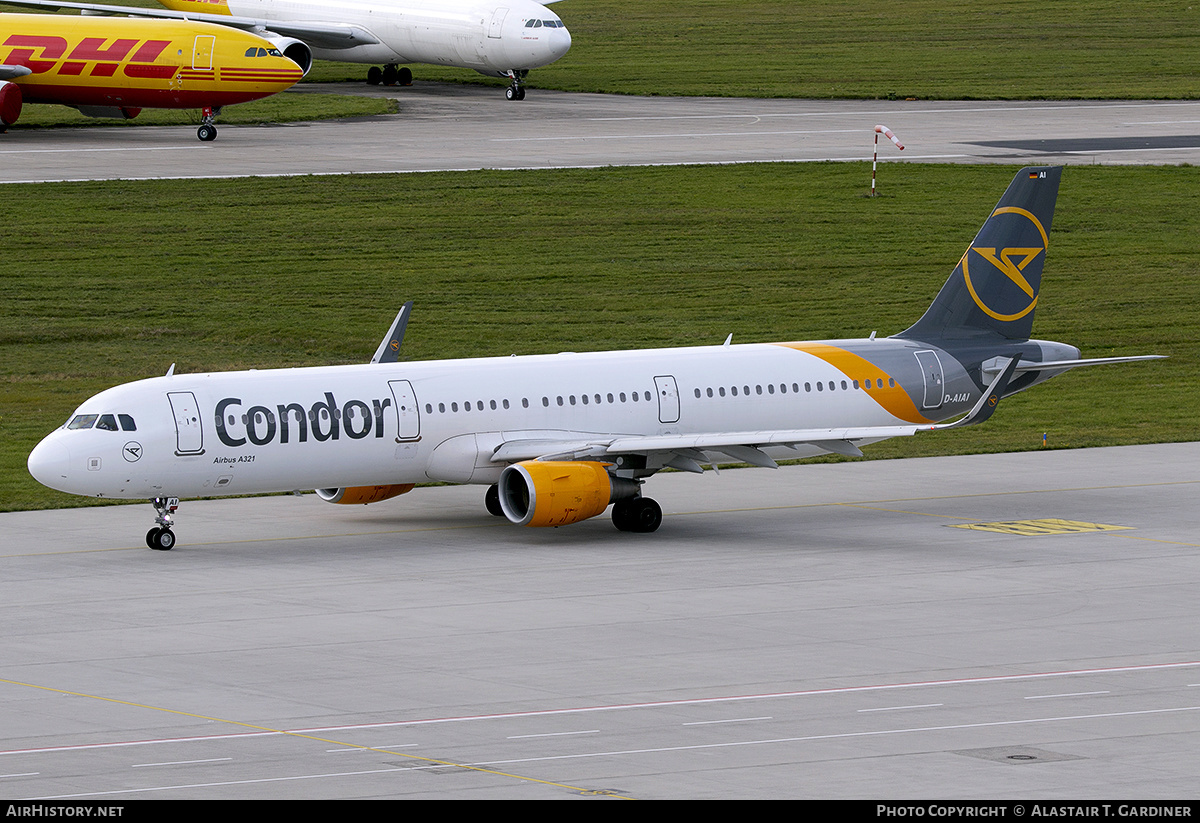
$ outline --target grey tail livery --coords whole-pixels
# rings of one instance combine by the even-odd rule
[[[1077,348],[1065,344],[1030,339],[1061,175],[1063,167],[1029,167],[1021,170],[1010,184],[927,311],[915,324],[892,338],[945,351],[959,361],[981,387],[991,384],[985,392],[1005,396],[1077,367],[1161,358],[1161,355],[1081,359]],[[987,416],[970,414],[969,422],[979,422]],[[1006,370],[1011,378],[997,379]]]
[[[1024,340],[1030,337],[1061,174],[1062,167],[1038,167],[1023,169],[1012,182],[962,257],[950,278],[920,320],[896,337],[927,342],[976,338]]]

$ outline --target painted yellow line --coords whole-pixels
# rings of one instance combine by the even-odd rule
[[[1026,520],[959,524],[946,524],[948,527],[1026,536],[1036,536],[1102,532],[1131,529],[1133,527],[1051,518]]]

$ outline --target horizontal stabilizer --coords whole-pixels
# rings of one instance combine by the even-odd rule
[[[1048,371],[1064,371],[1075,368],[1089,366],[1166,359],[1166,355],[1143,355],[1133,356],[1083,359],[1037,362],[1039,361],[1025,361],[1019,364],[1016,369],[1017,373]],[[1001,357],[985,362],[982,367],[984,376],[989,377],[997,373],[1002,369],[1005,358]]]

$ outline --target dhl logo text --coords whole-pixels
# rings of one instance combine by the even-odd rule
[[[10,35],[2,45],[11,49],[0,63],[25,66],[35,74],[49,73],[57,66],[59,75],[78,76],[83,75],[89,63],[94,64],[88,75],[105,77],[114,75],[122,62],[128,60],[124,73],[131,77],[156,77],[173,75],[176,67],[169,65],[151,65],[172,42],[168,40],[115,39],[110,42],[105,37],[85,37],[71,49],[66,38],[50,35],[18,35]]]

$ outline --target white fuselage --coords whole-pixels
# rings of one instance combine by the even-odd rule
[[[84,427],[62,427],[45,438],[29,457],[30,472],[45,485],[71,493],[118,498],[181,497],[420,482],[495,483],[508,461],[492,457],[501,444],[558,443],[602,437],[678,435],[928,423],[969,409],[980,393],[958,362],[944,353],[936,400],[921,386],[919,362],[909,350],[929,349],[900,341],[837,341],[880,357],[839,359],[847,350],[825,344],[765,344],[326,367],[166,376],[126,384],[100,393],[81,405],[71,420],[95,417]],[[821,453],[820,447],[778,448],[777,456],[803,457]],[[709,462],[733,462],[710,451]]]
[[[547,65],[565,54],[571,45],[570,34],[557,15],[544,6],[530,0],[350,0],[336,3],[318,0],[229,0],[228,6],[232,15],[281,21],[353,24],[371,32],[380,42],[346,49],[333,49],[310,43],[314,56],[333,61],[383,64],[424,63],[471,68],[485,74],[502,76],[509,70],[523,71]]]

